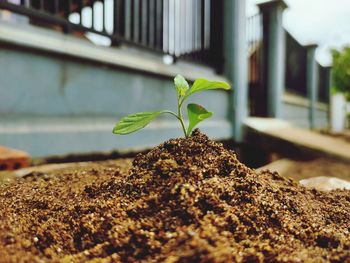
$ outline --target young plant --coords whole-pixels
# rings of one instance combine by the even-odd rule
[[[186,99],[188,99],[192,94],[203,91],[213,89],[221,89],[230,90],[230,85],[225,82],[219,81],[209,81],[205,79],[197,79],[191,87],[182,75],[178,75],[174,78],[174,82],[177,93],[177,113],[167,110],[162,110],[150,112],[144,112],[132,114],[122,118],[116,125],[113,130],[113,134],[119,134],[123,135],[131,133],[141,129],[147,125],[154,119],[161,114],[170,114],[177,118],[180,123],[185,136],[186,137],[190,136],[195,126],[200,122],[212,116],[212,112],[207,111],[203,106],[191,103],[187,105],[188,118],[189,122],[187,128],[184,121],[182,113],[182,107]]]

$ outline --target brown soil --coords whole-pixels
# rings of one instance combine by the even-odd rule
[[[146,154],[137,156],[130,171],[131,162],[127,160],[92,164],[88,167],[76,169],[66,169],[50,174],[33,173],[8,185],[0,186],[0,262],[89,262],[185,262],[350,262],[350,191],[340,191],[325,193],[306,189],[279,175],[268,171],[257,173],[240,163],[233,152],[224,149],[221,145],[210,140],[197,131],[190,139],[172,139],[155,148]]]

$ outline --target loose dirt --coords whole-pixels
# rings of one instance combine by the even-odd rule
[[[299,186],[291,180],[269,171],[256,172],[248,168],[237,160],[234,152],[224,149],[222,145],[212,141],[196,130],[191,138],[169,140],[145,154],[138,155],[133,162],[125,160],[95,163],[85,167],[69,168],[49,173],[32,173],[7,185],[0,186],[0,262],[286,262],[350,262],[350,191],[321,192]]]

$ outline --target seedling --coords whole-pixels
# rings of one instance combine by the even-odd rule
[[[187,111],[189,122],[187,128],[186,128],[182,113],[182,107],[186,99],[188,99],[192,94],[203,91],[213,89],[220,89],[229,90],[230,86],[228,83],[220,81],[209,81],[205,79],[197,79],[191,87],[182,75],[178,75],[174,78],[174,82],[177,93],[177,114],[169,110],[162,110],[150,112],[144,112],[132,114],[124,117],[117,123],[113,130],[113,134],[119,134],[123,135],[131,133],[141,129],[147,125],[154,119],[161,114],[170,114],[177,118],[180,123],[185,136],[186,137],[190,136],[195,126],[202,121],[212,116],[212,112],[207,111],[204,107],[198,104],[191,103],[187,105]]]

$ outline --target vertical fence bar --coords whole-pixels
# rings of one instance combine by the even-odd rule
[[[148,0],[141,0],[141,15],[142,13],[141,19],[142,23],[141,24],[141,41],[142,45],[147,45],[148,23]]]
[[[79,22],[81,26],[83,24],[82,13],[83,5],[82,0],[78,0],[78,11],[77,11],[80,15],[80,17]]]
[[[175,5],[174,0],[169,0],[168,13],[168,21],[169,19],[168,28],[168,42],[169,40],[168,46],[168,50],[169,54],[173,55],[175,50],[175,11]]]
[[[253,17],[253,22],[252,20],[253,26],[251,30],[252,30],[252,34],[254,38],[253,41],[253,45],[254,50],[252,59],[253,59],[254,64],[252,68],[252,73],[254,77],[254,78],[257,77],[257,68],[256,64],[259,64],[258,59],[259,46],[258,47],[259,43],[257,32],[258,30],[258,24],[256,24],[260,21],[258,21],[259,15]],[[257,81],[257,79],[255,79],[253,80]]]
[[[162,35],[163,41],[163,52],[165,53],[169,53],[169,0],[164,0],[163,7],[163,17],[164,21],[163,22],[163,37]]]
[[[198,9],[196,11],[196,21],[197,33],[196,40],[197,42],[196,46],[196,50],[199,51],[201,50],[201,32],[202,34],[201,28],[202,18],[201,20],[202,12],[202,0],[197,0],[197,7]],[[198,52],[197,54],[199,54]]]
[[[262,45],[262,17],[259,13],[248,18],[247,19],[246,27],[247,35],[248,61],[248,82],[249,86],[250,108],[250,112],[251,116],[266,116],[266,100],[261,99],[266,97],[266,93],[263,86],[262,79],[262,51],[261,53]]]
[[[309,103],[309,123],[310,129],[314,129],[316,126],[316,106],[318,99],[318,88],[317,84],[318,78],[318,66],[315,58],[315,54],[317,46],[316,44],[311,44],[307,46],[306,45],[307,53],[307,87]]]
[[[156,37],[155,41],[157,49],[162,49],[163,43],[163,23],[164,25],[163,16],[163,0],[156,0],[156,18],[157,16],[156,23]]]
[[[105,22],[106,18],[106,5],[105,0],[102,0],[102,32],[106,32],[106,20]]]
[[[134,17],[135,19],[134,12],[134,4],[135,4],[133,0],[130,0],[131,4],[130,2],[130,40],[132,40],[134,36]]]
[[[224,24],[223,15],[222,15],[224,11],[223,0],[212,0],[210,4],[210,14],[211,18],[210,23],[210,28],[213,30],[210,30],[210,46],[209,51],[210,49],[209,55],[210,53],[209,60],[210,64],[215,68],[216,72],[222,73],[223,69],[223,53],[224,45],[223,32]]]
[[[132,19],[131,12],[131,2],[133,1],[128,0],[126,1],[125,2],[125,7],[124,5],[125,11],[125,17],[124,26],[125,38],[129,40],[131,39],[131,17]]]
[[[198,9],[197,8],[197,0],[195,0],[194,2],[193,0],[192,13],[192,23],[193,27],[192,38],[192,45],[191,50],[192,52],[196,50],[196,39],[197,31],[196,14]]]
[[[65,7],[66,7],[64,11],[63,11],[66,18],[68,19],[69,16],[71,12],[72,8],[72,0],[67,0],[66,5],[67,6],[63,5]]]
[[[119,38],[123,37],[124,35],[124,23],[125,19],[124,4],[125,4],[124,0],[114,0],[114,14],[113,18],[114,22],[113,31],[115,36]]]
[[[177,40],[178,42],[177,36],[177,32],[178,24],[177,26],[178,21],[177,16],[177,0],[173,0],[173,11],[171,12],[173,15],[173,26],[172,30],[173,30],[172,34],[173,40],[172,38],[173,46],[173,55],[176,56],[177,48]]]
[[[65,4],[64,2],[62,6],[63,7],[63,11],[62,11],[65,18],[69,21],[69,15],[71,14],[72,6],[72,0],[68,0]],[[72,29],[69,23],[63,28],[63,29],[65,33],[69,33],[73,30]]]
[[[118,27],[120,23],[119,24],[118,18],[119,20],[119,13],[118,15],[119,8],[118,4],[120,4],[120,1],[118,0],[114,0],[113,3],[113,35],[118,36],[120,31]]]
[[[187,1],[186,23],[187,25],[188,30],[187,39],[187,47],[186,49],[188,55],[192,50],[192,45],[193,27],[193,23],[191,23],[192,16],[193,12],[193,1]]]
[[[258,42],[256,38],[257,37],[256,32],[257,28],[256,27],[256,21],[257,16],[253,16],[251,20],[251,38],[252,36],[251,45],[252,50],[251,57],[251,63],[253,63],[254,64],[250,64],[251,77],[253,78],[254,82],[256,82],[256,78],[255,80],[257,68],[256,66],[257,52],[258,48],[257,46]]]
[[[95,29],[95,24],[94,26],[95,20],[95,16],[94,18],[95,13],[94,2],[96,1],[92,0],[91,3],[91,28],[94,29]]]
[[[204,50],[205,36],[205,0],[199,0],[201,1],[201,5],[200,14],[201,12],[200,21],[200,27],[201,33],[200,40],[201,38],[200,45],[200,50],[202,51]],[[201,55],[201,59],[203,59],[203,52]]]
[[[205,26],[204,28],[205,22],[205,4],[204,0],[201,0],[200,2],[201,6],[200,13],[200,33],[201,31],[200,38],[200,55],[199,60],[202,61],[203,61],[204,57],[204,52],[205,34]]]
[[[210,29],[211,31],[210,24],[211,19],[210,14],[210,0],[205,0],[205,19],[204,17],[205,25],[205,39],[204,48],[207,49],[209,48],[210,40]]]
[[[180,28],[181,42],[180,49],[181,55],[185,54],[186,52],[186,29],[187,31],[186,22],[186,0],[182,0],[181,2],[180,11],[180,19],[181,23]]]
[[[133,22],[134,20],[133,27],[133,39],[135,42],[139,42],[140,40],[140,0],[132,0],[134,1],[134,5]]]
[[[175,56],[176,48],[176,0],[172,0],[172,7],[170,11],[169,12],[170,16],[172,16],[172,27],[170,29],[171,38],[170,43],[172,47],[172,51],[171,54]]]
[[[181,4],[180,0],[175,0],[174,15],[174,53],[177,58],[180,54],[181,36],[181,25],[180,8],[180,4]]]
[[[149,36],[148,43],[151,48],[155,47],[155,32],[156,14],[156,5],[155,0],[148,0],[149,2],[148,23],[148,32]]]
[[[59,13],[59,0],[54,0],[54,12],[52,13],[57,14]]]

